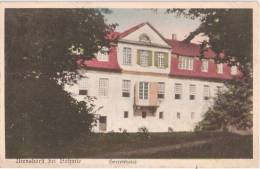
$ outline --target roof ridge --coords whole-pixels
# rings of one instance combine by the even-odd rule
[[[177,41],[177,42],[189,45],[193,45],[200,46],[200,44],[193,43],[191,42],[187,43],[180,40],[176,40],[168,38],[166,38],[166,40],[171,41]]]
[[[120,38],[124,37],[129,34],[133,32],[146,24],[150,24],[147,22],[143,22],[130,28],[126,30],[121,33],[120,33],[119,37],[122,37]]]

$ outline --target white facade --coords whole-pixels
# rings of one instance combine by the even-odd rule
[[[95,103],[97,107],[104,107],[99,111],[99,115],[107,117],[107,131],[113,131],[117,132],[125,129],[129,132],[137,132],[139,127],[147,127],[150,132],[167,132],[169,127],[173,129],[173,131],[192,131],[194,128],[197,122],[201,120],[203,114],[211,104],[212,100],[204,100],[203,91],[204,85],[208,85],[210,88],[210,95],[212,99],[217,91],[217,86],[224,86],[220,83],[202,80],[174,78],[169,78],[168,76],[158,77],[153,76],[116,73],[93,71],[85,71],[82,73],[88,77],[88,95],[98,97]],[[160,105],[157,109],[154,116],[148,116],[143,119],[141,115],[135,116],[134,113],[134,84],[139,81],[156,82],[165,82],[165,98],[160,100]],[[108,96],[99,96],[98,91],[99,78],[105,78],[109,79]],[[131,84],[130,97],[122,97],[122,80],[131,80]],[[182,94],[181,99],[177,100],[174,97],[174,87],[175,83],[182,84]],[[77,95],[79,90],[78,85],[76,85],[69,88],[68,89],[78,100],[84,100],[84,96]],[[190,100],[190,95],[189,86],[192,84],[196,86],[195,100]],[[128,111],[128,118],[124,118],[124,111]],[[159,120],[159,112],[163,112],[163,118]],[[180,119],[177,119],[177,113],[180,112]],[[94,131],[99,131],[98,124]],[[193,111],[194,117],[190,118]]]
[[[125,130],[128,132],[137,132],[139,127],[146,127],[151,132],[168,132],[169,130],[178,131],[192,131],[197,123],[201,120],[203,115],[212,104],[213,99],[218,89],[224,85],[221,81],[215,81],[207,79],[193,78],[173,77],[169,76],[171,65],[171,47],[153,30],[147,24],[121,39],[117,44],[117,60],[122,71],[118,72],[113,72],[98,70],[93,70],[81,69],[80,71],[84,78],[79,80],[87,84],[87,87],[83,88],[88,92],[79,95],[80,86],[76,84],[72,86],[66,86],[66,90],[70,92],[72,96],[79,100],[84,100],[84,94],[90,96],[94,96],[98,99],[95,102],[96,107],[102,107],[97,113],[99,117],[102,117],[102,125],[98,124],[93,130],[96,132],[111,132],[109,131],[119,132]],[[148,50],[153,52],[161,52],[168,53],[168,67],[164,68],[158,68],[155,64],[154,58],[151,66],[139,66],[137,59],[137,50]],[[152,98],[145,100],[139,99],[140,92],[138,86],[140,82],[146,82],[155,84],[160,82],[164,82],[164,98],[152,100],[156,105],[148,103]],[[124,66],[123,59],[123,51],[124,47],[131,48],[131,64]],[[123,80],[130,80],[130,88],[129,97],[123,95]],[[149,37],[150,43],[146,45],[139,43],[139,37],[145,33]],[[205,86],[209,86],[209,99],[205,100]],[[176,97],[175,84],[179,84],[181,87],[177,93],[181,95]],[[105,79],[106,83],[102,82],[100,90],[100,79]],[[148,92],[153,92],[157,95],[157,91],[148,89]],[[104,94],[99,94],[101,89]],[[140,105],[136,105],[138,99]],[[147,100],[147,103],[142,102]],[[132,43],[135,41],[138,43]]]

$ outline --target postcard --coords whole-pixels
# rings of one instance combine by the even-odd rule
[[[259,167],[259,84],[259,5],[254,2],[48,2],[0,2],[0,33],[1,72],[0,137],[0,167],[26,167],[39,168],[43,167],[96,168],[112,168],[116,167],[133,168],[171,168],[175,167],[184,168],[221,168]]]

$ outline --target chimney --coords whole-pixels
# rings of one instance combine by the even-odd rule
[[[172,40],[177,40],[177,35],[176,34],[172,34]]]

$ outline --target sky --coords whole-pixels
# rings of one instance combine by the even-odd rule
[[[106,14],[105,17],[106,21],[107,19],[107,23],[117,23],[119,24],[117,28],[116,27],[116,31],[121,32],[143,22],[148,22],[153,26],[166,38],[171,38],[173,33],[177,35],[177,40],[182,40],[189,35],[189,33],[193,31],[200,25],[200,21],[197,19],[198,20],[193,20],[182,17],[176,17],[175,15],[171,14],[166,14],[164,9],[157,10],[157,12],[154,11],[149,9],[112,9],[111,8],[112,12],[111,14]],[[207,38],[200,35],[200,36],[195,37],[192,41],[194,43],[198,43]]]

